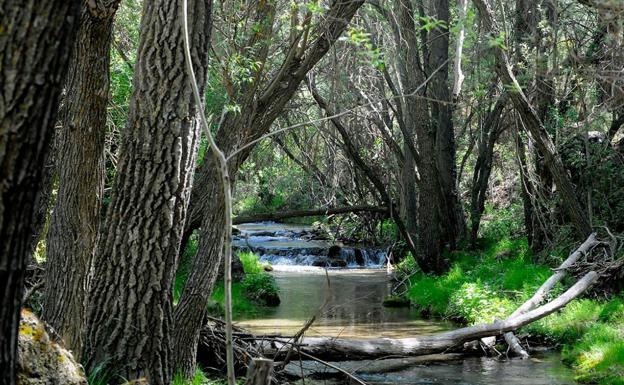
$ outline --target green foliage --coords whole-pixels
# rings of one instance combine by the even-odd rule
[[[525,301],[552,273],[548,266],[532,263],[526,240],[505,238],[498,241],[484,240],[482,249],[475,251],[454,253],[451,270],[440,278],[419,274],[412,278],[412,287],[408,294],[409,300],[425,314],[458,320],[470,324],[482,323],[504,318]],[[602,384],[624,384],[624,297],[617,297],[606,303],[590,299],[574,300],[562,310],[525,327],[523,331],[563,344],[564,359],[575,368],[578,381]],[[562,292],[562,287],[557,286],[550,295],[555,296]],[[496,233],[502,233],[502,227],[497,227]]]
[[[234,319],[246,316],[252,316],[259,313],[258,305],[254,303],[251,299],[247,297],[246,290],[243,288],[242,283],[232,283],[232,310]],[[215,287],[211,299],[216,302],[221,306],[216,306],[212,305],[208,310],[213,311],[210,313],[216,316],[221,316],[223,307],[225,302],[224,287],[223,281],[220,281]]]
[[[569,305],[561,312],[542,320],[532,328],[541,329],[545,333],[566,343],[563,349],[564,360],[573,366],[577,373],[577,381],[604,384],[624,384],[624,298],[620,297],[607,302],[600,302],[588,300],[575,301]]]
[[[222,385],[226,383],[221,380],[217,380],[209,379],[205,373],[201,369],[197,368],[194,377],[191,379],[186,379],[178,373],[173,379],[172,385]]]
[[[395,266],[395,270],[398,277],[406,277],[418,271],[419,269],[418,265],[417,265],[416,261],[411,252],[408,252],[404,258]]]
[[[447,310],[448,313],[471,324],[492,322],[497,319],[501,319],[509,315],[514,310],[514,303],[510,298],[498,295],[490,286],[477,280],[476,282],[467,282],[461,285],[459,289],[451,294],[450,300],[450,304]]]
[[[507,50],[506,40],[505,33],[501,31],[498,36],[492,36],[489,41],[488,43],[490,47],[494,47],[499,48],[505,51]]]
[[[97,365],[93,370],[88,373],[87,380],[88,385],[106,385],[112,380],[112,376],[109,374],[105,368],[105,365]]]
[[[274,277],[265,273],[260,273],[256,274],[247,274],[243,280],[242,285],[248,297],[262,305],[269,305],[273,306],[279,303],[279,289]]]
[[[503,240],[516,237],[523,233],[524,229],[523,216],[523,209],[521,204],[514,204],[508,207],[500,208],[495,209],[491,204],[487,204],[485,210],[483,219],[480,228],[480,236],[487,240]]]
[[[239,255],[245,274],[249,275],[250,274],[258,274],[264,272],[265,264],[261,263],[257,255],[251,252],[240,252]]]
[[[347,37],[342,37],[338,40],[350,41],[349,42],[363,49],[363,53],[366,59],[365,63],[368,63],[380,71],[385,68],[385,63],[382,51],[374,45],[371,39],[371,34],[365,31],[365,29],[357,27],[350,27],[346,33]]]

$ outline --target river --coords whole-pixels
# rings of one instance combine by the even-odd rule
[[[347,338],[397,338],[431,334],[447,330],[457,326],[445,321],[423,319],[412,308],[387,308],[382,306],[383,299],[390,293],[392,282],[382,265],[385,259],[383,251],[342,245],[340,254],[336,258],[345,259],[347,268],[327,268],[311,266],[322,260],[332,242],[309,239],[309,228],[269,223],[265,224],[247,224],[239,226],[241,234],[233,243],[238,247],[250,247],[261,254],[261,259],[273,262],[273,274],[280,288],[281,305],[274,307],[262,308],[253,314],[239,314],[236,320],[236,324],[257,334],[294,335],[311,316],[317,314],[317,319],[305,335]],[[476,357],[431,364],[400,365],[389,373],[367,372],[367,362],[358,363],[363,368],[358,371],[359,378],[371,384],[511,385],[564,385],[575,384],[572,371],[561,363],[559,353],[552,351],[533,353],[529,360]],[[325,379],[318,384],[340,384],[345,382],[333,382]],[[303,363],[309,367],[315,367],[314,363]],[[307,379],[306,384],[315,384]],[[355,261],[354,254],[360,255]]]

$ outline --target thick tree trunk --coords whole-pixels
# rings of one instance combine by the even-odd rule
[[[417,138],[417,145],[418,157],[416,158],[420,182],[418,200],[418,252],[416,258],[419,266],[425,273],[442,273],[445,268],[442,258],[442,242],[440,218],[440,188],[436,165],[434,128],[429,125],[430,118],[426,103],[415,96],[425,96],[424,77],[418,51],[419,45],[411,0],[397,0],[397,30],[402,33],[395,33],[395,40],[399,54],[398,61],[398,68],[401,79],[402,93],[413,97],[405,97],[402,102],[406,125],[413,128]],[[406,142],[415,140],[405,137]]]
[[[432,115],[437,124],[435,139],[435,149],[436,163],[441,193],[439,198],[443,226],[444,241],[451,249],[455,249],[458,242],[465,236],[465,221],[462,208],[458,198],[457,183],[456,154],[455,136],[452,118],[451,93],[449,87],[449,42],[450,36],[449,29],[450,23],[449,0],[435,0],[433,4],[431,16],[442,22],[430,32],[428,40],[430,43],[428,67],[429,75],[438,70],[432,78],[429,88],[432,98],[436,101],[432,101]]]
[[[75,32],[81,1],[62,1],[4,0],[0,6],[0,23],[2,30],[0,41],[0,143],[0,241],[0,385],[15,385],[15,371],[17,348],[17,337],[23,288],[26,260],[32,249],[35,216],[41,196],[43,171],[56,117],[59,97]]]
[[[246,216],[238,216],[233,219],[233,223],[236,224],[264,221],[277,221],[290,218],[314,216],[321,216],[341,214],[363,212],[371,212],[383,214],[388,214],[389,210],[388,207],[365,205],[359,205],[355,206],[350,206],[321,209],[297,210],[281,212],[269,213]]]
[[[193,260],[191,270],[174,313],[175,328],[173,334],[174,353],[176,369],[187,378],[191,378],[195,372],[197,350],[199,342],[199,328],[203,325],[206,305],[219,272],[218,267],[221,265],[224,245],[222,232],[218,231],[203,232],[199,240],[198,250],[213,250],[216,244],[222,248],[200,258],[199,253]],[[213,197],[213,210],[205,215],[201,229],[215,227],[222,228],[226,227],[224,215],[225,204],[218,173],[213,173],[214,179],[206,193]],[[211,157],[209,161],[216,163],[216,159]]]
[[[570,180],[553,143],[547,133],[535,110],[529,102],[513,74],[507,55],[501,47],[494,46],[494,51],[496,55],[496,72],[506,86],[510,88],[510,97],[522,120],[524,126],[530,133],[535,142],[538,149],[544,157],[544,161],[551,173],[562,199],[564,205],[579,236],[586,237],[592,230],[586,213],[576,198],[574,186]],[[487,0],[473,0],[478,9],[485,28],[493,38],[499,35],[500,29],[494,18],[494,14]]]
[[[57,133],[57,148],[58,158],[56,163],[59,187],[46,240],[46,262],[45,293],[43,317],[62,338],[66,346],[79,358],[81,349],[84,317],[85,296],[88,285],[87,277],[95,250],[100,220],[100,211],[104,180],[104,148],[109,81],[110,50],[114,17],[119,1],[106,2],[101,0],[97,2],[85,2],[80,19],[80,26],[69,67],[69,72],[66,83],[66,95],[60,118],[62,126]]]
[[[219,148],[231,157],[234,151],[238,151],[229,161],[231,183],[235,183],[236,171],[249,155],[254,145],[241,149],[242,146],[261,137],[268,132],[272,124],[298,89],[307,74],[326,53],[346,28],[352,18],[365,0],[335,0],[318,27],[318,37],[307,45],[308,49],[304,52],[288,55],[280,70],[268,84],[267,88],[256,94],[257,90],[253,86],[249,94],[242,96],[241,103],[242,110],[239,114],[228,113],[215,136]],[[185,231],[185,237],[201,225],[201,232],[199,248],[192,267],[193,274],[188,279],[180,301],[184,306],[177,310],[175,315],[176,323],[184,330],[176,332],[181,342],[176,342],[178,348],[186,348],[177,362],[184,374],[192,374],[195,363],[196,349],[207,299],[212,291],[214,280],[221,258],[225,233],[224,219],[212,217],[223,211],[223,194],[214,185],[219,182],[218,170],[210,152],[206,156],[204,163],[198,172],[192,194]],[[202,316],[197,315],[199,308],[202,312]]]
[[[103,364],[120,376],[129,380],[145,377],[150,384],[170,384],[174,371],[171,347],[172,313],[172,288],[197,152],[200,129],[196,119],[197,112],[186,70],[181,15],[182,1],[158,0],[144,3],[140,40],[134,80],[134,88],[125,135],[120,150],[120,157],[105,225],[94,263],[94,280],[91,287],[86,319],[87,331],[83,355],[88,370]],[[189,12],[193,17],[190,34],[192,57],[199,84],[205,84],[209,41],[211,0],[189,1]]]

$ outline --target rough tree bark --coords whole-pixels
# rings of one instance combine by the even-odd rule
[[[335,0],[323,16],[321,23],[316,29],[316,38],[310,42],[294,41],[280,69],[262,90],[255,83],[240,99],[241,113],[227,113],[215,136],[219,148],[231,157],[229,161],[231,182],[235,182],[236,172],[251,152],[253,145],[240,149],[243,145],[259,138],[268,132],[272,124],[295,93],[308,73],[328,51],[345,29],[364,0]],[[184,238],[188,238],[191,232],[201,226],[201,235],[197,254],[193,261],[191,272],[180,299],[175,315],[177,346],[185,352],[178,352],[179,369],[185,374],[193,373],[198,340],[207,301],[211,293],[222,254],[225,228],[223,214],[224,209],[223,195],[217,187],[220,182],[218,171],[213,155],[208,153],[197,175],[193,189]]]
[[[457,185],[456,152],[455,136],[452,118],[451,92],[449,82],[449,62],[450,16],[448,0],[436,0],[432,3],[431,16],[440,21],[428,34],[429,48],[428,73],[430,74],[439,69],[433,76],[428,90],[434,101],[431,102],[431,110],[433,119],[436,124],[435,143],[435,152],[437,171],[440,187],[440,207],[444,225],[443,227],[444,241],[451,249],[455,249],[456,245],[465,236],[465,220],[458,196]]]
[[[426,80],[423,72],[418,48],[419,44],[416,26],[414,20],[415,16],[411,1],[407,0],[397,0],[396,6],[397,32],[395,32],[395,41],[399,54],[397,58],[398,63],[397,67],[401,81],[403,95],[410,95],[402,100],[406,126],[413,128],[417,138],[417,146],[418,156],[416,160],[420,180],[418,200],[418,253],[416,257],[419,266],[425,273],[442,273],[445,269],[442,257],[442,237],[440,227],[440,189],[436,165],[434,128],[429,125],[430,119],[427,104],[417,98],[426,94],[424,87],[419,88]],[[415,138],[405,137],[407,143]]]
[[[119,0],[86,1],[81,13],[79,30],[70,62],[63,109],[60,114],[61,127],[57,132],[57,169],[59,186],[46,240],[46,262],[45,291],[43,317],[63,339],[66,346],[79,358],[82,342],[85,294],[88,286],[87,277],[95,250],[98,233],[105,172],[104,159],[104,148],[109,81],[110,52],[113,23]]]
[[[77,25],[76,21],[80,8],[81,1],[63,1],[5,0],[0,5],[0,23],[2,30],[0,41],[0,237],[0,335],[0,385],[15,385],[15,372],[19,318],[23,289],[26,260],[31,251],[34,220],[42,188],[42,175],[56,117],[59,97]]]
[[[501,80],[509,89],[511,99],[522,120],[523,125],[530,133],[538,149],[544,157],[544,161],[551,173],[562,199],[564,205],[579,236],[584,237],[591,233],[591,227],[587,215],[576,198],[573,185],[568,176],[555,147],[533,107],[529,102],[513,74],[506,52],[500,46],[493,46],[496,57],[496,71]],[[494,18],[494,14],[487,0],[473,0],[478,10],[485,29],[494,38],[499,35],[500,29]]]
[[[182,24],[180,20],[181,1],[156,0],[144,3],[141,33],[128,121],[122,145],[109,208],[94,263],[94,274],[86,316],[87,332],[83,355],[88,370],[100,364],[112,368],[117,374],[129,380],[145,377],[150,384],[170,384],[174,372],[171,341],[172,319],[172,288],[197,152],[200,129],[185,64]],[[193,61],[199,84],[205,84],[211,13],[211,0],[189,1],[189,13],[195,17],[190,30]]]

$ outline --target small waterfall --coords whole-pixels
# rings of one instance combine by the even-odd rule
[[[297,266],[311,266],[339,268],[343,267],[354,268],[380,268],[386,264],[386,253],[382,250],[338,245],[323,239],[319,239],[312,230],[302,227],[298,228],[291,226],[272,223],[259,223],[257,224],[247,224],[239,226],[240,233],[234,237],[232,246],[235,251],[250,251],[259,255],[262,262],[268,262],[274,265]]]

